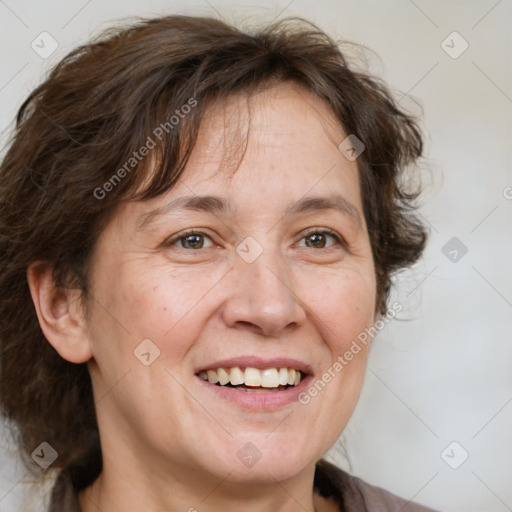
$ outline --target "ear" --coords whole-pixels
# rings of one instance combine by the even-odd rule
[[[82,363],[88,361],[92,356],[91,346],[87,336],[85,318],[80,299],[81,290],[57,286],[53,277],[53,266],[48,262],[36,261],[27,268],[27,279],[41,329],[46,338],[63,359],[73,363]]]

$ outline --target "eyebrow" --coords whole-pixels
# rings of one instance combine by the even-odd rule
[[[141,230],[157,218],[170,212],[176,210],[186,210],[199,211],[219,215],[230,215],[235,216],[237,213],[237,208],[228,199],[218,196],[209,195],[201,196],[193,195],[195,196],[185,196],[177,198],[162,206],[141,215],[138,219],[136,231]],[[360,226],[362,225],[361,217],[357,208],[340,194],[335,193],[327,196],[310,196],[304,197],[296,202],[289,205],[285,210],[283,217],[290,215],[293,216],[304,213],[313,213],[319,211],[336,210],[349,217]]]
[[[327,196],[307,196],[292,204],[287,207],[284,215],[297,215],[303,213],[310,213],[318,211],[336,210],[348,216],[360,226],[362,225],[361,217],[356,207],[341,195],[336,193],[334,193]]]
[[[193,196],[185,196],[177,198],[162,206],[145,213],[140,216],[137,225],[137,230],[141,230],[157,218],[174,210],[186,210],[201,211],[218,215],[227,214],[235,214],[236,210],[230,201],[224,198],[217,196],[199,196],[195,195]]]

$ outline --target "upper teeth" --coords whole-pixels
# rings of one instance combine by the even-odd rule
[[[219,368],[199,372],[199,377],[214,384],[225,385],[229,383],[236,386],[238,385],[257,386],[267,388],[275,388],[281,385],[292,385],[297,386],[301,380],[301,371],[290,368],[270,368],[261,370],[256,368],[248,367],[243,372],[239,367],[225,368]]]

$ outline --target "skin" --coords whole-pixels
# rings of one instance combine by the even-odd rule
[[[349,161],[336,147],[346,136],[325,102],[297,85],[284,82],[253,95],[248,102],[244,93],[210,106],[203,121],[195,149],[179,182],[169,193],[150,201],[123,204],[100,236],[92,260],[90,316],[85,315],[75,291],[55,288],[49,267],[33,265],[27,275],[39,319],[46,337],[63,358],[76,363],[88,361],[95,396],[104,462],[102,475],[78,496],[83,511],[139,511],[184,510],[211,511],[328,510],[327,503],[312,496],[314,465],[336,441],[352,414],[363,383],[368,347],[363,348],[306,406],[295,402],[273,411],[250,411],[224,400],[212,400],[193,370],[224,358],[252,355],[266,358],[289,357],[309,363],[317,380],[349,347],[358,334],[378,320],[375,308],[376,282],[374,264],[362,206],[356,161]],[[237,209],[236,215],[172,209],[137,231],[140,216],[181,196],[206,194],[227,197]],[[326,196],[334,192],[343,196],[358,211],[360,223],[338,209],[285,215],[286,206],[308,196]],[[160,357],[146,367],[132,353],[143,339],[150,339],[160,349]],[[235,252],[238,244],[251,235],[264,250],[254,262],[248,263]],[[261,451],[261,459],[250,468],[241,463],[236,453],[249,441]],[[169,244],[170,238],[192,227],[208,236],[176,240]],[[327,227],[346,239],[346,247],[330,236],[310,237]],[[238,146],[248,135],[246,152],[230,157],[225,150]]]

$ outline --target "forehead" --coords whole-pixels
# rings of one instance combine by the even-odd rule
[[[278,181],[285,182],[287,190],[296,185],[299,189],[314,179],[331,188],[338,181],[357,181],[358,173],[357,164],[346,159],[337,147],[346,136],[342,126],[329,104],[299,84],[285,82],[251,93],[240,93],[212,103],[208,106],[201,124],[195,146],[182,177],[189,185],[200,185],[205,188],[208,183],[234,180],[240,187],[248,178],[255,187],[258,183],[279,185]]]
[[[201,151],[197,151],[195,156],[213,156],[227,150],[233,152],[237,149],[249,147],[260,151],[271,150],[284,150],[294,146],[294,139],[300,138],[310,140],[304,149],[311,150],[311,146],[327,138],[337,147],[344,132],[341,124],[336,118],[334,112],[328,103],[299,84],[291,82],[282,82],[259,90],[253,93],[243,92],[212,102],[208,105],[201,123],[197,144]]]

